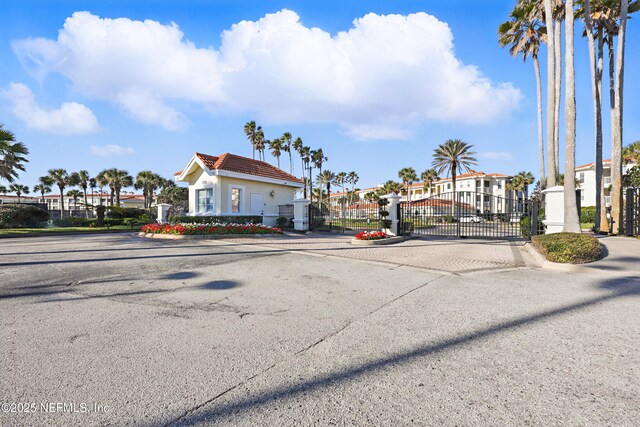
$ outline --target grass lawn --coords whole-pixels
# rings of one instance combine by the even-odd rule
[[[92,233],[122,231],[133,231],[139,229],[139,227],[130,228],[132,226],[126,226],[99,227],[63,227],[41,228],[22,228],[0,229],[0,235],[14,235],[37,234],[68,233],[86,233],[84,232]]]
[[[582,229],[587,229],[591,230],[595,225],[594,223],[581,223],[580,225]]]

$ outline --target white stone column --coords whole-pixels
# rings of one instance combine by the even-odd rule
[[[307,199],[297,199],[293,200],[294,208],[294,229],[298,231],[308,231],[310,218],[309,217],[309,209],[310,201]]]
[[[169,209],[171,208],[171,204],[158,204],[157,207],[157,222],[163,224],[167,222],[168,218],[167,219]]]
[[[397,208],[400,203],[401,198],[397,193],[392,193],[381,197],[388,199],[389,203],[385,208],[389,214],[386,218],[387,220],[391,220],[391,233],[397,236],[399,233],[399,219],[397,215]]]
[[[545,210],[545,218],[543,222],[546,226],[546,234],[550,234],[562,232],[564,227],[564,186],[555,186],[542,191],[545,202],[544,208]]]

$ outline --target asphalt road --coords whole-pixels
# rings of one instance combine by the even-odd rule
[[[144,240],[132,235],[91,236],[3,239],[0,243],[0,355],[1,425],[125,425],[148,426],[209,424],[268,425],[489,425],[637,425],[640,414],[640,279],[634,276],[551,272],[524,267],[456,274],[383,263],[232,242]],[[483,257],[483,245],[476,245],[478,257]]]

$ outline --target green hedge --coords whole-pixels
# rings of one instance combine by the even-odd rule
[[[40,227],[44,227],[49,219],[49,215],[47,211],[37,207],[29,205],[8,204],[0,205],[0,228]]]
[[[586,207],[581,207],[580,218],[580,222],[583,223],[595,223],[596,221],[596,210],[595,206],[588,206]]]
[[[113,207],[109,207],[109,211],[106,215],[107,218],[119,219],[130,218],[140,218],[150,213],[147,210],[135,208],[124,208],[116,206],[111,206]]]
[[[263,220],[263,216],[170,216],[168,221],[172,224],[181,223],[206,224],[210,223],[229,224],[233,223],[238,224],[261,224]]]
[[[598,239],[589,234],[571,233],[562,232],[562,233],[549,234],[532,237],[532,243],[536,249],[544,255],[546,259],[553,262],[579,264],[595,261],[601,258],[602,254],[602,247]]]
[[[55,227],[86,227],[90,226],[96,222],[92,219],[81,218],[75,217],[71,217],[69,218],[53,220],[52,222]]]

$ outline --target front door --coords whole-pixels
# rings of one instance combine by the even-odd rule
[[[250,207],[252,215],[263,215],[264,211],[264,195],[260,193],[250,193]]]

